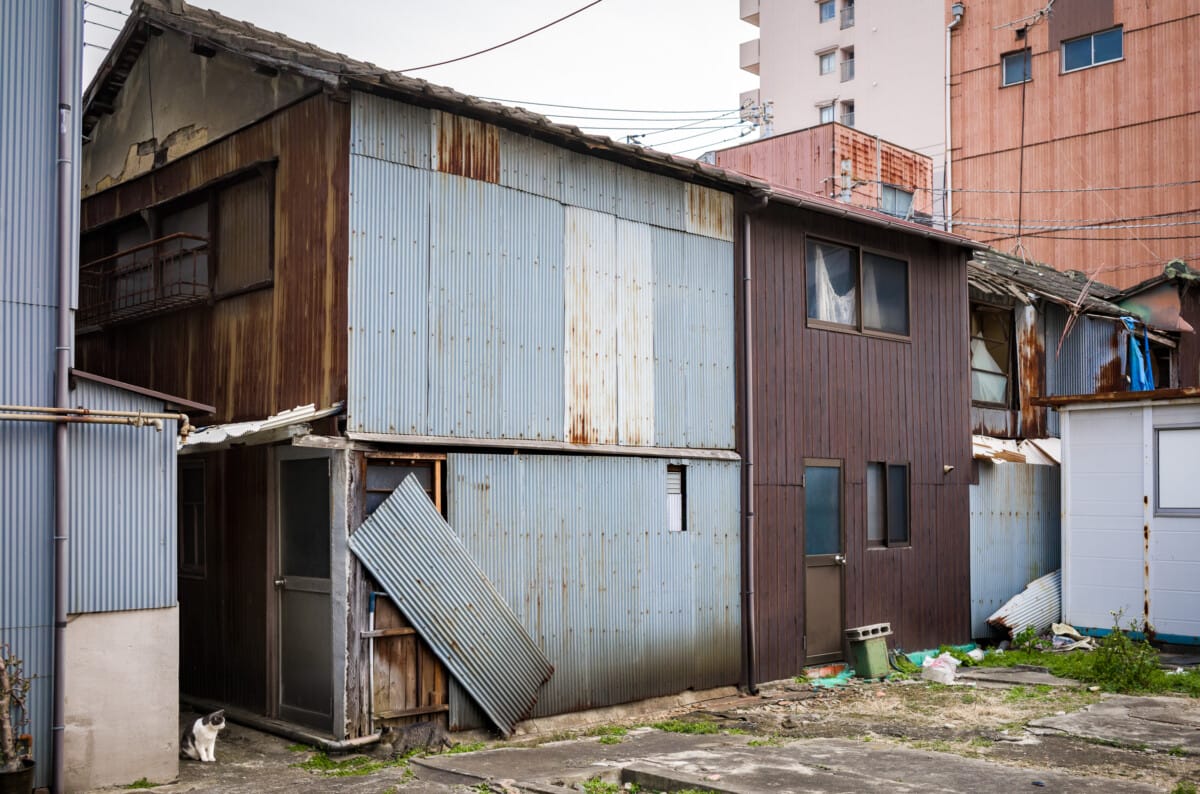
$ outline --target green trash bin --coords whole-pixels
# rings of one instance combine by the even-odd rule
[[[844,632],[849,644],[856,675],[861,678],[883,678],[889,674],[888,652],[885,638],[891,634],[890,623],[880,623],[848,629]]]

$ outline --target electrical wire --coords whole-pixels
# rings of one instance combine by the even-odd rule
[[[650,135],[660,134],[664,132],[688,129],[726,129],[730,126],[735,126],[744,122],[739,120],[735,125],[730,125],[719,127],[714,127],[706,128],[697,126],[700,122],[685,124],[674,127],[658,129],[656,131],[645,134]],[[719,121],[723,116],[727,116],[736,111],[731,112],[714,117],[701,120],[704,121]]]
[[[122,29],[85,18],[84,20],[84,24],[89,24],[115,32],[120,33]]]
[[[1200,179],[1153,184],[1145,184],[1137,185],[1069,188],[1025,189],[1024,194],[1054,194],[1123,191],[1124,190],[1151,190],[1200,184]],[[1018,191],[1010,189],[954,188],[950,191],[944,188],[933,188],[921,186],[906,186],[882,180],[864,179],[855,179],[858,184],[881,184],[915,191],[930,192],[936,194],[950,192],[959,193],[1016,195]]]
[[[116,14],[127,17],[131,15],[129,12],[116,9],[87,0],[85,0],[84,5],[93,7]]]
[[[1025,224],[1023,228],[1045,231],[1103,231],[1128,229],[1159,228],[1200,225],[1200,220],[1192,220],[1166,223],[1139,224],[1095,225],[1070,225],[1058,226]],[[974,228],[997,229],[1022,229],[1021,224],[980,224],[960,221],[956,219],[955,224]]]
[[[718,113],[725,115],[742,110],[742,108],[702,109],[674,110],[613,108],[594,107],[509,99],[481,96],[479,99],[521,106],[527,105],[542,107],[555,107],[576,110],[634,113],[661,114],[704,113]]]
[[[653,144],[653,148],[658,148],[673,145],[677,143],[682,142],[707,135],[714,131],[725,129],[733,129],[743,126],[740,122],[737,124],[729,125],[722,128],[715,128],[711,131],[707,131],[686,136],[663,142],[657,142]],[[747,127],[743,135],[748,134],[755,128]]]
[[[591,0],[593,1],[569,13],[535,29],[493,46],[464,55],[430,64],[401,70],[405,73],[423,70],[461,61],[496,50],[522,40],[526,38],[560,23],[604,1],[602,0]]]
[[[84,41],[83,43],[85,47],[91,47],[105,51],[108,51],[111,47],[109,46],[105,46],[92,43],[93,42]]]
[[[688,152],[702,151],[711,149],[722,144],[742,139],[754,130],[751,129],[739,135],[712,142],[709,142],[702,145],[678,151],[673,153],[682,156],[687,156]]]

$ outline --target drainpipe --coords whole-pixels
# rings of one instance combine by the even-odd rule
[[[944,163],[944,186],[943,199],[945,218],[945,228],[948,232],[953,230],[952,209],[952,156],[951,152],[952,144],[951,134],[952,130],[951,111],[951,32],[961,21],[965,8],[962,2],[956,2],[952,6],[953,21],[947,25],[946,31],[945,54],[945,128]]]
[[[746,498],[742,532],[743,536],[742,551],[746,576],[744,591],[745,612],[743,620],[748,692],[756,695],[758,690],[755,681],[755,652],[757,635],[755,613],[755,576],[754,447],[753,353],[752,317],[751,213],[759,211],[767,206],[769,199],[765,193],[757,196],[758,204],[747,209],[743,215],[743,358],[745,370],[743,389],[744,423],[744,455],[743,460],[744,486]]]
[[[57,339],[55,350],[55,405],[63,410],[70,407],[69,378],[72,356],[71,292],[74,244],[75,174],[72,160],[77,96],[77,52],[82,46],[77,42],[81,4],[76,0],[59,0],[58,107],[57,197],[56,206],[58,240],[57,263],[58,280]],[[70,452],[67,422],[55,424],[55,506],[53,534],[54,558],[54,616],[53,671],[52,752],[51,791],[55,794],[63,793],[65,713],[65,664],[64,645],[67,616],[68,571],[69,488]]]

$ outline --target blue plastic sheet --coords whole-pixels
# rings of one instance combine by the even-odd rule
[[[1129,332],[1128,368],[1130,380],[1129,390],[1134,391],[1153,390],[1155,386],[1150,361],[1150,353],[1147,333],[1144,325],[1140,347],[1136,333],[1137,322],[1132,318],[1123,316],[1122,320]]]

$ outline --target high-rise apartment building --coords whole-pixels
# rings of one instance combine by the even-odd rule
[[[1164,264],[1178,257],[1194,267],[1200,256],[1200,57],[1195,44],[1200,38],[1200,4],[1193,0],[966,0],[952,35],[952,230],[1061,269],[1076,269],[1121,288],[1162,273]]]
[[[760,86],[740,96],[743,108],[762,108],[771,103],[765,135],[777,134],[835,121],[927,155],[934,161],[934,188],[940,193],[945,135],[946,87],[945,72],[946,0],[740,0],[740,18],[759,27],[759,38],[741,44],[740,67],[759,76]]]

